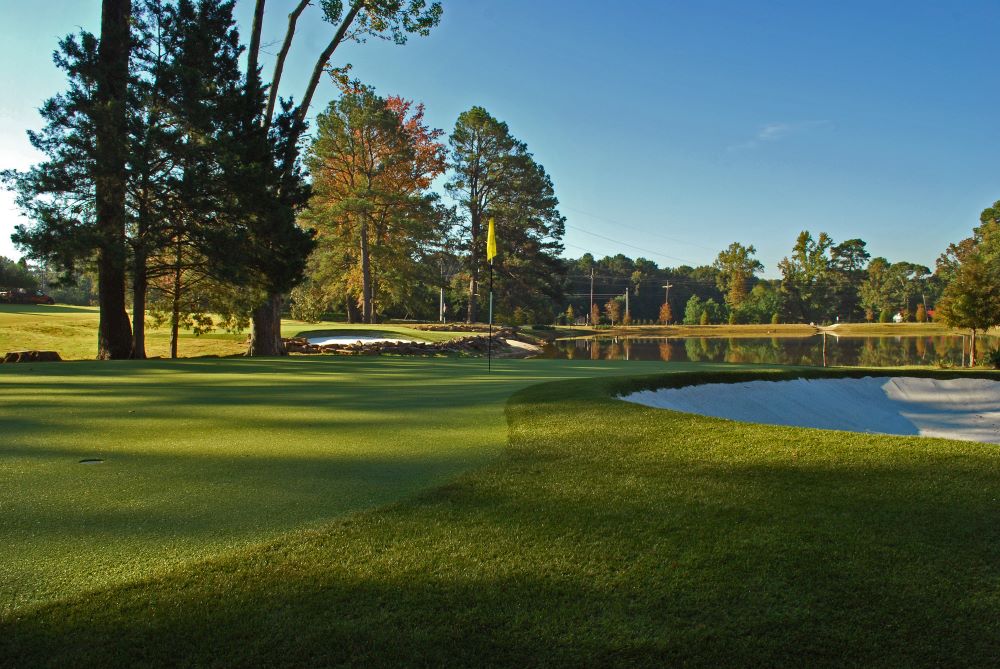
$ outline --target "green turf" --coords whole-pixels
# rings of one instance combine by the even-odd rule
[[[213,423],[257,435],[234,417],[264,414],[263,407],[296,413],[304,389],[325,387],[342,400],[297,417],[347,450],[374,423],[398,453],[448,450],[448,434],[481,444],[459,449],[454,467],[429,476],[406,474],[416,490],[479,462],[463,476],[414,494],[387,494],[398,501],[284,533],[267,545],[234,546],[133,581],[114,582],[8,612],[0,624],[0,655],[19,665],[376,666],[995,666],[1000,648],[1000,453],[994,445],[760,426],[662,411],[617,401],[614,394],[653,383],[618,379],[572,380],[525,387],[507,403],[506,429],[496,409],[512,388],[559,375],[651,369],[640,365],[569,365],[560,361],[508,361],[491,383],[468,361],[344,360],[287,362],[201,361],[181,381],[165,362],[102,386],[100,365],[81,365],[81,374],[3,375],[5,398],[12,385],[64,405],[84,404],[77,416],[98,422],[105,410],[82,402],[86,392],[121,398],[136,390],[162,415],[134,418],[188,426],[190,441],[149,443],[153,457],[129,455],[154,467],[182,453],[172,486],[130,510],[96,487],[107,506],[96,520],[152,519],[165,507],[166,525],[226,525],[225,515],[247,523],[242,505],[257,503],[240,485],[208,484],[199,503],[180,502],[183,473],[211,464],[217,441],[194,437]],[[336,481],[339,470],[308,446],[295,444],[284,415],[262,422],[271,464],[293,461]],[[55,471],[71,449],[68,444],[40,453],[56,486],[33,486],[14,499],[40,505],[74,474]],[[285,498],[298,479],[266,468],[249,477],[261,494]],[[408,410],[393,413],[383,400],[363,399],[389,387],[398,389]],[[59,435],[40,416],[22,426],[25,433]],[[79,474],[114,479],[115,456],[106,467]],[[375,437],[353,453],[361,459],[382,440]],[[369,478],[397,459],[387,460],[365,472]],[[345,494],[336,484],[316,496]],[[54,521],[52,512],[36,515],[41,525]],[[4,518],[19,514],[4,501]],[[506,441],[500,460],[489,457]],[[232,465],[239,446],[223,457]]]
[[[505,445],[504,401],[514,390],[539,380],[625,369],[624,365],[497,362],[488,376],[485,360],[459,359],[299,357],[282,360],[212,360],[14,365],[0,367],[0,537],[0,612],[144,577],[185,562],[269,539],[292,529],[320,524],[341,514],[405,497],[493,459]],[[100,465],[79,464],[88,457],[105,459]]]

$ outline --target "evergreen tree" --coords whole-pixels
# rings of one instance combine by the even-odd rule
[[[486,270],[485,237],[487,220],[494,217],[499,250],[495,261],[495,302],[497,311],[510,313],[516,305],[545,308],[552,317],[551,301],[561,299],[564,268],[558,257],[562,250],[561,241],[565,227],[550,179],[541,166],[534,161],[525,144],[512,136],[507,125],[494,118],[482,107],[474,107],[460,115],[449,139],[451,178],[445,187],[459,203],[464,218],[463,237],[468,264],[469,280],[467,321],[472,322],[478,318],[478,295],[480,278]]]
[[[832,239],[825,233],[821,233],[815,240],[808,231],[802,231],[798,237],[791,256],[785,258],[777,264],[782,274],[781,288],[784,298],[784,303],[792,321],[818,322],[830,319],[833,314],[833,310],[830,249],[833,245]]]

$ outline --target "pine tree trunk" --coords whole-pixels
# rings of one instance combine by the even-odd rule
[[[347,322],[351,324],[359,322],[360,317],[357,305],[356,299],[352,294],[345,297],[345,307]]]
[[[970,359],[970,367],[975,367],[976,361],[976,329],[973,327],[971,336]]]
[[[95,135],[97,150],[95,171],[96,193],[96,225],[99,235],[98,262],[98,290],[100,305],[97,358],[102,359],[126,359],[132,356],[133,340],[131,326],[126,309],[125,287],[126,283],[125,216],[125,163],[127,152],[126,101],[130,44],[131,0],[103,0],[100,43],[98,55],[99,70],[96,99],[100,114],[95,120]]]
[[[366,324],[371,324],[373,315],[372,294],[372,280],[369,249],[368,228],[367,222],[362,222],[360,229],[360,247],[362,270],[362,321]]]
[[[282,299],[282,294],[271,294],[264,303],[254,310],[252,316],[253,328],[248,355],[252,357],[270,357],[288,355],[281,341],[280,322]]]
[[[148,287],[147,266],[144,250],[136,249],[133,267],[133,312],[132,316],[133,328],[133,358],[138,359],[146,359],[144,319],[146,306],[146,295]]]

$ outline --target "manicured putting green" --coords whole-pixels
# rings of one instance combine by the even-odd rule
[[[503,406],[510,393],[533,382],[562,377],[664,368],[662,364],[563,363],[555,361],[497,361],[488,376],[485,360],[305,357],[276,360],[181,360],[172,362],[54,363],[0,367],[0,537],[0,613],[134,580],[275,537],[290,530],[320,525],[342,514],[403,498],[494,459],[507,442]]]

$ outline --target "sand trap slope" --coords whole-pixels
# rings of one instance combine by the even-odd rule
[[[801,379],[789,381],[757,381],[729,384],[717,383],[633,393],[621,399],[653,407],[747,422],[902,435],[916,435],[996,443],[1000,443],[1000,382],[983,379],[963,379],[945,380],[904,377],[867,377],[860,379]]]

